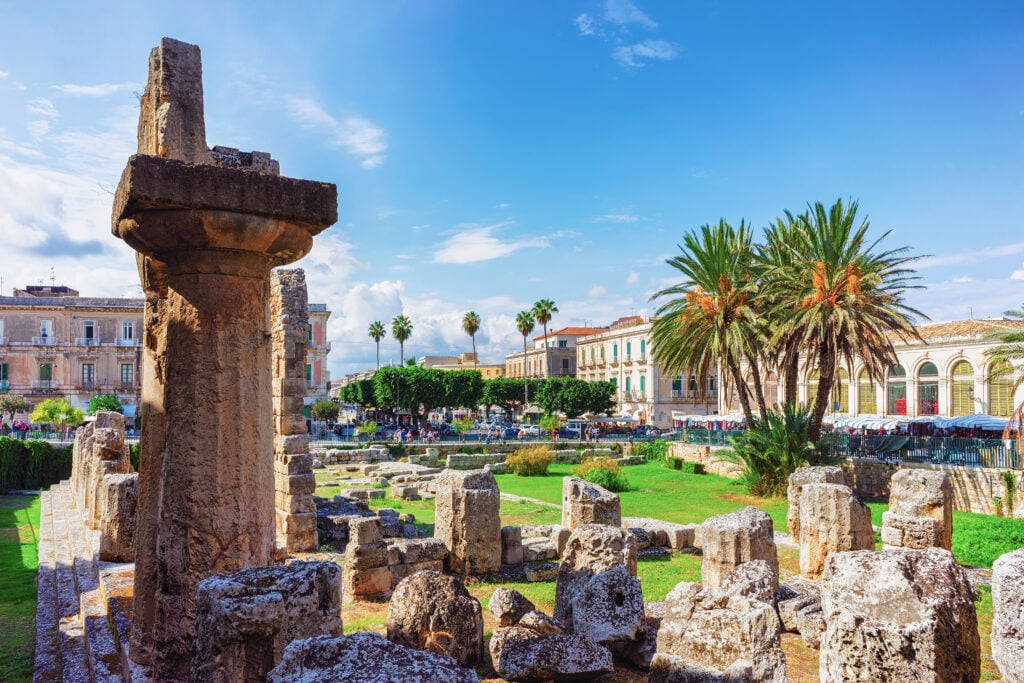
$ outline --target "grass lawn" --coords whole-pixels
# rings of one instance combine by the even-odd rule
[[[34,648],[34,620],[36,605],[36,572],[38,561],[38,538],[40,507],[40,496],[4,495],[0,497],[0,623],[3,627],[0,631],[0,681],[30,681],[32,677]]]

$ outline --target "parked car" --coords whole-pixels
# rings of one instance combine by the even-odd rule
[[[580,438],[580,430],[566,426],[560,427],[557,433],[559,438],[578,439]]]
[[[515,427],[506,427],[500,431],[501,438],[508,440],[514,439],[518,438],[519,433],[519,429]]]

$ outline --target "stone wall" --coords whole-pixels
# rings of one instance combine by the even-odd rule
[[[923,464],[887,463],[871,459],[852,458],[842,465],[848,481],[858,497],[864,499],[888,499],[890,492],[890,479],[898,468],[914,468],[946,472],[951,476],[954,510],[986,514],[995,514],[994,497],[1006,498],[1006,488],[1001,474],[1004,470],[992,468]],[[1014,516],[1024,518],[1024,488],[1022,484],[1024,473],[1017,471],[1017,480]]]
[[[304,273],[301,269],[280,269],[271,272],[271,294],[269,304],[271,318],[273,395],[275,484],[276,540],[278,552],[309,552],[317,549],[317,527],[316,510],[312,495],[316,489],[305,419],[302,414],[306,392],[305,362],[308,322],[307,294]]]
[[[705,445],[693,444],[678,442],[670,442],[668,457],[681,459],[687,462],[693,462],[703,464],[706,472],[730,478],[738,478],[740,474],[739,468],[733,464],[717,460],[715,452],[722,449]]]

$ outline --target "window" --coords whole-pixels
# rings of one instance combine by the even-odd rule
[[[807,383],[807,396],[806,398],[807,402],[813,405],[815,403],[818,389],[820,374],[818,370],[814,368],[808,376]]]
[[[128,342],[132,342],[134,339],[134,323],[130,321],[123,321],[121,329],[121,340]]]
[[[120,382],[122,386],[130,386],[134,384],[134,365],[130,363],[122,363],[120,366]]]
[[[5,343],[4,336],[4,320],[0,318],[0,344]]]
[[[53,342],[54,337],[53,324],[52,320],[46,319],[48,320],[40,320],[40,339],[36,343],[49,344]]]
[[[846,413],[849,409],[848,401],[849,395],[849,374],[845,368],[839,367],[836,373],[836,378],[833,387],[832,402],[832,406],[835,411],[841,413]]]
[[[641,375],[639,379],[639,390],[641,395],[645,395],[646,383],[645,381],[646,375]]]
[[[1013,381],[1010,365],[1004,360],[993,364],[990,369],[989,392],[989,413],[994,416],[1009,417],[1013,411]]]
[[[672,398],[683,398],[682,387],[682,376],[677,376],[672,379],[671,388],[671,394]]]
[[[307,386],[312,386],[313,379],[312,374],[312,364],[307,363],[305,367],[305,375]]]
[[[631,342],[627,340],[626,345],[626,352],[625,350],[627,360],[631,359]]]
[[[779,401],[778,396],[779,391],[778,380],[778,376],[773,372],[769,372],[765,378],[764,389],[765,400],[768,407],[771,407],[777,405]]]
[[[969,362],[963,360],[955,364],[952,370],[952,395],[951,416],[956,417],[974,414],[974,373],[973,368]]]
[[[628,376],[625,379],[625,390],[627,394],[631,391],[631,378],[632,377]]]
[[[600,355],[602,362],[604,361],[605,357],[605,347],[602,345],[600,348]]]
[[[918,405],[918,413],[921,415],[937,415],[939,410],[938,383],[938,370],[936,365],[930,361],[923,364],[918,372],[918,394],[919,398]]]
[[[52,381],[53,369],[53,363],[41,363],[39,366],[39,380],[43,382],[48,382]]]
[[[861,415],[873,414],[877,411],[876,404],[875,387],[866,369],[862,369],[858,375],[857,392],[858,408],[857,412]]]
[[[83,321],[82,328],[82,337],[87,340],[91,340],[95,338],[95,325],[94,321]]]
[[[906,370],[901,366],[897,365],[890,369],[888,376],[887,405],[887,410],[888,414],[897,415],[907,415],[907,399]]]
[[[563,374],[564,374],[568,373],[569,369],[569,359],[567,358],[563,358],[562,361],[562,366]]]
[[[4,363],[0,363],[0,390],[6,390],[9,388],[8,365],[5,361]]]
[[[313,328],[311,324],[307,329],[307,342],[309,346],[313,347]]]
[[[567,340],[560,340],[557,342],[558,348],[567,348]]]
[[[91,363],[84,363],[81,367],[81,383],[84,388],[89,388],[93,386],[95,382],[95,364]]]
[[[640,339],[640,356],[641,360],[645,360],[646,350],[646,344],[644,339]]]

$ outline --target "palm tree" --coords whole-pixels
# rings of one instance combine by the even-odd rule
[[[479,315],[473,311],[465,313],[462,323],[462,329],[471,337],[474,359],[474,367],[477,367],[477,362],[475,344],[475,334],[479,331],[481,322]]]
[[[1024,373],[1021,368],[1024,363],[1024,327],[1014,325],[988,332],[985,337],[1000,343],[986,352],[986,356],[993,364],[992,380],[1002,377],[1013,377],[1012,396],[1024,382]],[[1004,432],[1004,438],[1009,438],[1011,432],[1017,431],[1018,453],[1024,446],[1024,424],[1024,402],[1019,406],[1015,406],[1012,417]],[[1024,322],[1024,304],[1020,310],[1007,310],[1003,315],[1006,320]]]
[[[386,330],[382,322],[378,321],[375,321],[369,325],[368,335],[373,338],[376,344],[376,360],[377,370],[380,366],[379,355],[379,348],[380,342],[386,335]]]
[[[716,225],[704,225],[697,231],[685,234],[681,248],[682,254],[667,260],[668,264],[682,273],[684,281],[658,292],[651,298],[671,297],[659,308],[652,332],[652,350],[669,374],[695,372],[697,377],[705,377],[721,364],[723,376],[735,384],[743,412],[749,424],[753,424],[750,390],[740,371],[744,360],[751,369],[757,369],[761,335],[761,318],[751,302],[758,290],[752,267],[753,255],[751,231],[743,221],[736,229],[723,219]],[[755,387],[762,419],[766,418],[759,372],[755,376]],[[698,382],[701,400],[706,390],[705,381]]]
[[[904,303],[903,295],[916,277],[908,265],[921,256],[911,256],[907,247],[877,252],[879,245],[891,231],[869,243],[867,238],[868,220],[856,221],[857,201],[846,204],[840,199],[828,209],[818,201],[797,219],[790,243],[792,261],[787,265],[766,269],[765,276],[771,283],[774,304],[770,316],[776,325],[772,340],[775,344],[793,334],[811,362],[815,363],[820,377],[813,407],[809,436],[812,441],[818,440],[825,411],[830,403],[839,358],[845,359],[848,367],[853,368],[854,358],[859,358],[871,378],[881,383],[890,367],[896,363],[893,335],[906,339],[921,339],[910,316],[927,317]]]
[[[413,329],[413,325],[409,319],[404,315],[398,315],[392,321],[392,335],[400,344],[400,363],[404,366],[404,343],[411,335]]]
[[[552,318],[553,313],[558,312],[558,308],[555,306],[555,302],[549,299],[541,299],[536,302],[530,312],[537,323],[543,326],[545,354],[548,344],[547,335],[547,324]],[[545,367],[546,371],[548,364],[546,355],[545,355]]]
[[[532,311],[522,311],[516,315],[516,325],[518,330],[523,337],[524,354],[523,361],[524,391],[524,403],[523,407],[524,415],[528,404],[528,387],[529,381],[527,375],[527,337],[534,331],[534,315]]]
[[[790,245],[794,242],[797,228],[797,219],[787,210],[784,218],[779,218],[765,229],[765,244],[759,245],[757,257],[758,276],[762,286],[759,299],[769,309],[776,305],[779,294],[773,286],[775,282],[792,279],[793,259],[793,252]],[[783,405],[796,405],[798,398],[798,389],[800,354],[800,336],[796,330],[791,330],[773,345],[764,347],[771,363],[782,375],[784,390]],[[769,336],[772,330],[766,330]]]

